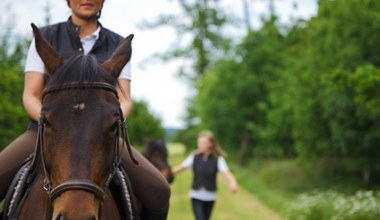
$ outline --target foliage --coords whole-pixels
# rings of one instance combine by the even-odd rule
[[[295,53],[295,57],[298,61],[295,65],[287,67],[288,72],[293,75],[287,77],[291,79],[289,87],[293,90],[293,97],[291,111],[293,145],[297,154],[304,157],[334,157],[353,158],[359,163],[348,165],[351,166],[362,167],[363,183],[369,185],[373,171],[377,169],[374,158],[378,157],[379,153],[377,145],[378,127],[379,116],[371,98],[378,94],[377,79],[379,64],[379,56],[377,44],[373,37],[379,37],[379,26],[375,21],[379,19],[379,11],[380,5],[378,1],[370,1],[350,0],[348,1],[320,1],[318,16],[310,20],[307,25],[300,33],[304,33],[304,37],[300,44],[304,48]]]
[[[127,120],[128,130],[129,135],[132,145],[138,145],[142,146],[145,140],[150,139],[165,138],[165,132],[161,125],[161,121],[158,117],[151,113],[146,102],[144,101],[133,101],[133,110]]]
[[[337,144],[335,137],[340,136],[342,141],[349,135],[359,135],[362,130],[356,123],[361,120],[353,113],[358,106],[352,99],[353,95],[351,85],[347,84],[349,75],[361,66],[369,64],[377,65],[379,56],[376,50],[376,43],[373,39],[373,35],[378,35],[380,26],[372,23],[378,15],[378,1],[366,1],[350,0],[348,1],[321,1],[318,16],[310,21],[305,31],[306,39],[300,44],[305,46],[296,57],[299,61],[299,67],[295,66],[294,70],[290,68],[291,72],[295,73],[296,80],[294,86],[297,92],[295,96],[293,136],[297,151],[300,155],[315,156],[343,155],[339,148],[346,144],[351,145],[356,144],[346,142]],[[364,24],[368,24],[371,28],[367,29]],[[365,130],[370,131],[367,126]],[[302,68],[303,72],[298,71]]]
[[[239,147],[243,140],[244,136],[247,136],[250,131],[250,124],[254,123],[255,114],[257,111],[256,103],[250,101],[257,95],[248,89],[255,83],[256,76],[252,74],[246,74],[240,70],[238,65],[231,61],[221,61],[201,79],[199,83],[199,90],[197,102],[198,113],[202,121],[202,126],[212,130],[215,134],[217,138],[225,149],[231,151],[238,151]]]
[[[1,102],[0,107],[0,135],[1,133],[0,142],[0,150],[8,144],[26,129],[28,121],[22,105],[23,74],[23,68],[22,64],[25,53],[27,42],[17,36],[15,36],[9,31],[5,32],[1,32],[0,37],[0,81],[0,98]],[[16,43],[12,41],[15,39],[19,39]]]
[[[298,21],[288,28],[281,27],[276,22],[275,15],[263,21],[263,25],[259,30],[249,33],[236,50],[237,57],[220,59],[203,77],[199,77],[197,110],[204,127],[210,127],[231,151],[236,151],[236,146],[240,146],[240,150],[247,159],[253,157],[292,157],[299,156],[307,158],[346,158],[356,162],[347,165],[346,169],[361,170],[364,184],[368,186],[375,170],[379,170],[375,160],[380,154],[377,146],[380,118],[377,98],[380,93],[378,82],[380,50],[376,40],[379,36],[380,2],[372,0],[362,1],[361,0],[333,1],[324,0],[319,2],[318,15],[308,21]]]
[[[316,191],[299,195],[293,203],[291,203],[289,210],[289,219],[293,220],[336,220],[340,219],[351,220],[361,220],[359,219],[374,220],[380,218],[380,195],[377,194],[371,191],[359,191],[354,195],[348,196],[329,190],[331,191]]]
[[[191,79],[196,79],[198,76],[203,75],[214,59],[223,55],[223,52],[229,48],[229,41],[224,38],[221,34],[224,26],[229,23],[227,14],[219,7],[220,3],[220,0],[178,0],[177,3],[181,11],[180,14],[169,13],[160,15],[154,22],[146,21],[139,25],[144,28],[155,28],[167,26],[173,28],[176,33],[177,38],[175,43],[172,44],[173,46],[159,56],[161,59],[166,60],[180,58],[185,59],[192,63],[190,69],[184,70],[185,66],[181,67],[181,74],[182,74]]]
[[[261,145],[260,141],[261,129],[264,125],[267,111],[269,107],[268,99],[271,83],[277,80],[279,72],[278,71],[282,64],[281,43],[282,37],[275,25],[276,17],[271,17],[259,31],[250,33],[239,46],[238,55],[234,60],[228,60],[222,59],[218,62],[209,70],[205,76],[199,79],[198,90],[198,112],[204,127],[208,127],[213,130],[222,142],[231,151],[239,151],[241,156],[240,161],[251,157],[253,149],[247,149],[247,146]]]
[[[173,139],[174,142],[179,142],[184,144],[187,152],[190,152],[196,149],[196,141],[198,134],[201,130],[202,129],[198,126],[189,126],[185,128],[187,129],[179,130]]]

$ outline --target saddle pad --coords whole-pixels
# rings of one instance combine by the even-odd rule
[[[19,209],[20,205],[28,193],[30,187],[26,186],[31,183],[32,183],[33,179],[33,175],[30,175],[30,169],[32,165],[32,154],[25,161],[17,173],[12,182],[5,198],[3,210],[3,214],[2,219],[17,219]]]

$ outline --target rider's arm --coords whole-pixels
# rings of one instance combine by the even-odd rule
[[[128,117],[132,110],[132,106],[133,104],[131,96],[131,81],[132,75],[131,66],[131,62],[128,62],[122,69],[118,79],[119,85],[117,88],[120,103],[121,109],[123,113],[124,118]]]
[[[119,78],[118,80],[119,82],[119,86],[117,87],[119,98],[121,109],[125,118],[127,118],[130,113],[132,109],[132,101],[130,93],[130,80],[126,79]]]
[[[25,68],[24,84],[23,99],[23,104],[26,111],[29,117],[34,120],[38,121],[40,112],[42,107],[41,100],[41,96],[44,85],[44,73],[45,67],[43,62],[41,58],[38,54],[35,48],[35,43],[34,38],[29,48],[28,54],[26,59]]]

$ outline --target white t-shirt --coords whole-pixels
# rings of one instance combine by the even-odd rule
[[[45,66],[35,47],[35,41],[34,38],[29,48],[28,54],[26,60],[25,68],[25,72],[32,71],[32,72],[45,73]],[[98,27],[96,31],[93,33],[81,39],[81,41],[85,56],[87,54],[88,54],[94,45],[96,41],[99,37],[99,34],[101,27]],[[128,62],[123,68],[120,74],[119,79],[126,79],[130,80],[132,79],[131,68],[131,62]]]
[[[204,201],[214,201],[216,198],[216,192],[207,190],[206,188],[202,187],[199,189],[191,189],[188,195],[192,198]],[[224,172],[229,170],[228,166],[225,160],[222,156],[218,156],[217,159],[217,168],[219,172]],[[195,154],[191,154],[183,161],[181,165],[185,168],[188,169],[193,167],[194,159]]]

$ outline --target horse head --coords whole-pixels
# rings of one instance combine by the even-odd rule
[[[169,183],[172,183],[174,180],[174,175],[173,175],[171,166],[168,160],[168,153],[167,148],[163,139],[159,139],[155,140],[152,139],[150,140],[145,141],[145,145],[143,153],[143,156],[149,161],[159,170]]]
[[[77,55],[65,60],[54,50],[44,38],[36,26],[32,24],[35,40],[36,48],[45,65],[49,80],[42,94],[42,107],[39,125],[39,133],[35,160],[44,170],[44,187],[48,194],[52,209],[51,214],[53,220],[78,219],[99,219],[99,212],[104,199],[106,189],[114,173],[116,167],[120,162],[120,154],[123,149],[118,146],[119,135],[125,129],[123,116],[120,107],[117,90],[117,79],[124,65],[130,60],[132,35],[124,39],[111,57],[101,65],[93,55]]]

